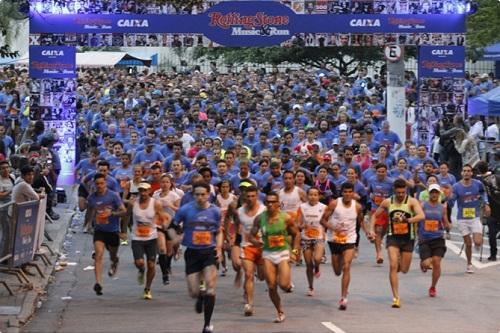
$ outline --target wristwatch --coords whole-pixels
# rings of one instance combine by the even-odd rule
[[[299,250],[297,249],[293,249],[292,252],[294,255],[298,255],[299,254]]]

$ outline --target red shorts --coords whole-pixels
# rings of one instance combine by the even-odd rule
[[[260,265],[264,263],[262,256],[263,251],[262,248],[258,248],[253,246],[245,246],[244,248],[243,246],[241,253],[241,257],[242,259],[251,261],[258,265]]]
[[[388,213],[385,211],[384,211],[377,217],[375,221],[375,225],[383,226],[387,226],[388,222],[388,217],[389,219]],[[371,212],[371,214],[374,214],[376,210],[377,209],[372,209]]]

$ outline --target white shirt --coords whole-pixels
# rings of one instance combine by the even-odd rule
[[[499,129],[497,125],[498,124],[491,124],[487,129],[485,133],[485,137],[488,138],[493,137],[491,138],[495,138],[495,141],[499,141]]]
[[[483,124],[481,121],[477,121],[470,129],[468,135],[475,139],[478,139],[478,137],[483,136]]]

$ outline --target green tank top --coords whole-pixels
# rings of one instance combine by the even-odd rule
[[[285,250],[289,250],[289,245],[288,234],[286,225],[285,221],[286,213],[281,212],[277,222],[273,224],[269,224],[269,219],[267,211],[262,214],[260,220],[260,228],[262,232],[263,248],[264,251],[276,252]]]
[[[392,237],[400,239],[406,239],[411,240],[415,239],[415,226],[413,223],[401,222],[398,221],[398,217],[404,216],[407,218],[411,218],[413,214],[408,202],[410,197],[406,196],[404,202],[399,204],[395,202],[394,196],[391,196],[390,205],[388,210],[389,218],[388,228],[387,233],[388,237]]]

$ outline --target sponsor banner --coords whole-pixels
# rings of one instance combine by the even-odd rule
[[[405,141],[406,137],[406,121],[405,104],[406,98],[405,91],[405,87],[387,86],[387,120],[389,121],[391,128],[399,137],[401,141]]]
[[[13,255],[11,259],[11,267],[18,267],[33,260],[34,252],[34,247],[36,238],[39,201],[30,201],[18,204],[14,204],[13,209],[13,216],[16,226],[13,248]]]
[[[46,129],[55,131],[59,139],[57,143],[55,143],[53,149],[59,157],[61,165],[61,170],[58,179],[58,186],[75,184],[74,170],[76,163],[76,132],[75,125],[76,123],[74,117],[66,120],[54,121],[46,121],[44,122]]]
[[[60,46],[30,46],[30,61],[29,65],[30,75],[31,78],[69,78],[76,77],[76,52],[74,47]]]
[[[296,14],[291,8],[278,2],[270,1],[255,1],[233,2],[218,3],[205,12],[197,15],[117,14],[73,14],[63,15],[32,13],[30,20],[30,34],[49,33],[105,34],[122,33],[131,33],[200,34],[223,46],[257,46],[278,45],[299,33],[353,33],[357,34],[390,33],[465,33],[465,16],[460,14],[356,14],[336,15],[332,14],[316,15],[306,15]]]
[[[465,48],[462,46],[419,46],[418,65],[418,71],[419,77],[426,77],[439,78],[454,77],[459,78],[464,77],[465,63]]]

